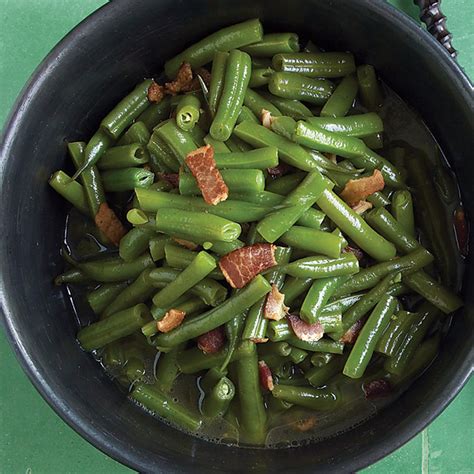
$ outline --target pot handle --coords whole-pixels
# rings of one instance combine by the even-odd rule
[[[452,35],[448,30],[446,26],[446,18],[442,13],[440,9],[441,0],[414,0],[414,2],[420,9],[420,20],[427,25],[426,26],[429,33],[437,39],[453,58],[456,58],[457,52],[451,43],[452,39]]]

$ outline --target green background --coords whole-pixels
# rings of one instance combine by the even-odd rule
[[[4,335],[0,330],[0,371],[2,378],[0,397],[0,473],[115,473],[131,471],[95,449],[65,424],[42,399],[24,375],[8,345]],[[4,123],[13,102],[31,73],[53,46],[80,21],[106,2],[102,0],[0,0],[0,123]],[[474,438],[473,421],[474,383],[472,379],[456,399],[436,421],[427,429],[393,454],[365,470],[372,473],[474,473]],[[472,53],[472,44],[474,36],[474,0],[443,0],[443,12],[448,18],[448,27],[454,35],[453,45],[459,50],[459,61],[470,78],[474,77],[474,57]],[[391,2],[417,18],[417,9],[411,0],[392,0]]]

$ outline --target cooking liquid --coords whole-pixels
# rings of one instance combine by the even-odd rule
[[[277,413],[268,413],[268,431],[265,448],[284,448],[296,446],[335,436],[360,424],[394,401],[408,386],[403,387],[389,396],[375,401],[366,400],[362,387],[364,381],[379,370],[377,363],[370,364],[363,378],[354,380],[339,374],[330,381],[330,386],[338,391],[342,401],[333,412],[316,412],[303,408],[294,406],[287,410]],[[462,258],[457,249],[452,223],[454,210],[460,205],[459,192],[454,175],[434,138],[419,116],[390,89],[384,85],[385,97],[384,105],[379,112],[384,122],[384,144],[386,149],[398,143],[407,144],[426,155],[433,170],[434,178],[441,172],[450,180],[454,192],[449,200],[442,201],[444,217],[455,269],[455,275],[449,279],[451,288],[457,292],[460,288],[463,266]],[[74,257],[83,257],[101,252],[109,252],[99,242],[92,224],[85,221],[74,209],[68,217],[65,235],[65,243]],[[232,414],[236,406],[235,399],[228,414],[224,418],[205,423],[196,435],[214,442],[245,446],[245,440],[239,439],[239,432],[235,416]],[[175,401],[200,417],[196,400],[202,400],[203,394],[199,387],[199,377],[181,374],[174,383],[171,394]],[[96,320],[85,299],[84,288],[69,287],[68,291],[79,325],[84,326]],[[125,392],[133,387],[122,377],[117,369],[109,366],[99,350],[95,356],[112,378],[116,380]],[[149,357],[145,364],[146,369],[145,380],[152,383],[154,379],[154,369],[157,357]],[[446,332],[449,327],[449,318],[444,318],[442,332]],[[420,235],[422,243],[430,249],[421,230]],[[386,156],[385,149],[379,154]],[[405,303],[410,303],[409,298]]]

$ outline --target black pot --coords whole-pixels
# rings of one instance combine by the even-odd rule
[[[458,314],[434,364],[398,401],[369,421],[337,437],[308,446],[277,451],[218,446],[180,432],[158,421],[127,400],[92,357],[81,350],[75,339],[77,328],[65,291],[52,285],[52,278],[63,269],[58,250],[63,234],[66,208],[46,183],[50,173],[64,165],[67,139],[85,139],[91,135],[106,112],[142,78],[159,72],[164,62],[187,45],[224,25],[259,16],[267,27],[304,34],[325,47],[353,51],[359,59],[375,65],[385,81],[422,115],[457,172],[466,209],[474,209],[473,118],[472,86],[443,47],[407,17],[379,0],[242,0],[238,2],[166,0],[115,0],[90,16],[74,30],[51,52],[34,74],[18,101],[6,129],[1,170],[0,266],[2,273],[1,296],[7,333],[21,364],[41,394],[66,422],[98,448],[127,465],[141,471],[181,472],[258,471],[280,472],[353,471],[380,459],[413,437],[446,407],[466,382],[472,368],[474,279],[472,263],[468,265],[464,283],[465,308]]]

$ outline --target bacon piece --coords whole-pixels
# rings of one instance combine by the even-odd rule
[[[369,202],[364,200],[360,200],[356,205],[350,207],[358,214],[360,215],[362,214],[373,207],[372,203]]]
[[[313,324],[309,324],[304,321],[296,315],[288,314],[287,318],[296,336],[301,340],[310,342],[317,341],[322,338],[324,333],[324,329],[322,325],[318,322]]]
[[[354,344],[365,322],[365,318],[361,318],[349,328],[339,341],[345,343],[350,344]]]
[[[261,361],[258,362],[260,383],[263,389],[266,390],[272,391],[274,387],[273,379],[271,370],[265,362],[261,360]]]
[[[275,252],[276,246],[268,243],[257,243],[252,245],[243,247],[235,250],[224,256],[219,260],[219,266],[229,284],[234,288],[242,288],[258,274],[263,271],[277,264],[275,257]]]
[[[455,233],[458,246],[460,252],[462,256],[466,257],[469,252],[468,246],[469,240],[469,232],[467,222],[465,216],[464,210],[462,208],[458,208],[454,214],[454,221]]]
[[[198,68],[195,72],[196,75],[193,78],[191,82],[183,86],[181,90],[183,92],[187,92],[196,91],[201,89],[201,85],[197,75],[200,75],[207,87],[209,88],[211,75],[207,69],[203,68]]]
[[[225,332],[223,326],[220,326],[198,337],[197,342],[198,348],[206,354],[212,354],[220,351],[224,347],[226,339]]]
[[[206,203],[215,205],[222,201],[226,200],[228,196],[228,188],[224,181],[220,172],[217,168],[214,158],[214,151],[211,145],[206,145],[195,150],[187,155],[185,161],[196,180],[199,188]]]
[[[261,112],[261,117],[260,115],[261,122],[264,127],[271,130],[272,118],[271,112],[265,109],[262,109]]]
[[[277,178],[283,176],[289,172],[290,168],[290,166],[283,162],[280,162],[276,167],[268,168],[267,167],[267,171],[272,178]]]
[[[191,67],[189,63],[183,62],[180,67],[177,73],[175,80],[171,82],[165,84],[165,89],[167,93],[173,96],[181,92],[184,88],[189,86],[193,79],[193,75]]]
[[[181,324],[184,319],[186,313],[178,309],[170,309],[161,320],[157,322],[157,327],[160,332],[166,333],[177,327]]]
[[[198,247],[199,246],[195,243],[194,242],[183,239],[181,239],[173,237],[172,239],[178,244],[188,249],[192,250],[196,250]]]
[[[383,379],[379,379],[373,380],[369,382],[365,382],[362,387],[367,400],[373,400],[386,397],[390,395],[392,391],[391,385],[388,380],[381,378]]]
[[[110,208],[106,202],[105,202],[100,205],[97,213],[95,217],[95,223],[98,228],[106,237],[106,238],[116,246],[118,246],[122,237],[126,234],[126,229],[116,215],[114,211]]]
[[[340,195],[343,200],[351,206],[358,205],[359,201],[364,200],[370,195],[377,191],[383,190],[385,183],[381,172],[376,168],[371,176],[348,181]]]
[[[179,174],[177,173],[160,173],[159,172],[158,177],[163,180],[170,184],[173,188],[178,188],[179,186]]]
[[[313,416],[295,421],[293,426],[295,430],[302,432],[305,432],[315,427],[317,423],[317,421],[316,417]]]
[[[148,89],[148,94],[147,92],[148,99],[150,102],[157,103],[159,102],[163,99],[164,95],[164,91],[165,93],[163,86],[162,86],[158,84],[154,81],[153,80]]]
[[[267,295],[265,304],[264,309],[264,318],[277,321],[283,318],[286,314],[289,308],[284,305],[284,299],[285,295],[281,293],[278,289],[276,285],[272,284],[271,292]]]
[[[255,344],[264,343],[268,342],[269,338],[265,338],[266,337],[262,338],[250,338],[249,340]]]

